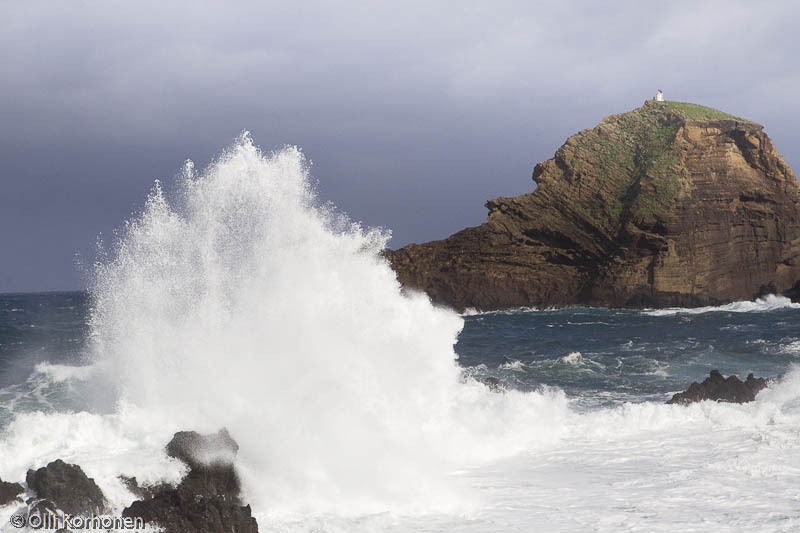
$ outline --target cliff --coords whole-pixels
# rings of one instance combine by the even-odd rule
[[[554,158],[536,165],[532,177],[538,186],[532,193],[488,201],[488,221],[477,227],[465,229],[446,239],[385,252],[403,286],[428,292],[433,301],[459,309],[471,307],[487,310],[525,306],[542,307],[579,304],[638,307],[714,305],[753,297],[761,293],[788,290],[800,277],[800,210],[797,179],[758,124],[705,107],[685,103],[649,101],[634,111],[605,118],[597,127],[572,135],[556,152]]]

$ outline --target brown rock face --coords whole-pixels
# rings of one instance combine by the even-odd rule
[[[796,176],[783,160],[760,125],[700,106],[673,102],[646,102],[642,108],[604,119],[597,127],[572,135],[550,160],[537,164],[532,177],[538,186],[534,192],[515,197],[490,200],[488,221],[478,227],[465,229],[446,239],[385,252],[404,287],[426,291],[434,301],[461,310],[472,307],[483,310],[528,306],[542,307],[580,304],[637,307],[712,305],[751,298],[768,290],[787,291],[800,277],[800,201]]]

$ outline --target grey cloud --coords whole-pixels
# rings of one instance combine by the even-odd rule
[[[793,127],[800,112],[794,104],[798,75],[794,53],[799,42],[791,25],[800,12],[793,2],[648,2],[308,2],[296,5],[282,2],[8,2],[0,5],[0,63],[5,71],[0,78],[0,155],[3,161],[2,241],[15,257],[0,270],[0,291],[80,285],[65,247],[89,256],[97,232],[108,233],[141,204],[153,178],[169,178],[188,156],[202,165],[246,128],[265,150],[288,143],[300,145],[313,161],[322,194],[365,223],[394,228],[394,245],[437,238],[483,220],[485,199],[531,190],[530,172],[535,162],[548,158],[571,132],[592,126],[604,116],[637,107],[660,86],[669,98],[710,105],[763,123],[792,167],[800,164]],[[13,218],[7,204],[27,214],[21,229],[8,231]]]

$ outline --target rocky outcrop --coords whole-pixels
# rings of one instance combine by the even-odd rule
[[[633,111],[604,119],[597,127],[572,135],[551,159],[535,166],[533,175],[537,190],[517,197],[490,199],[488,220],[479,227],[465,229],[444,240],[385,252],[404,287],[426,291],[433,301],[459,309],[474,308],[485,310],[526,306],[541,307],[577,304],[640,307],[712,305],[751,298],[771,287],[778,292],[789,290],[800,277],[800,209],[797,179],[758,124],[693,104],[652,101]]]
[[[230,465],[236,457],[239,447],[224,427],[218,433],[210,435],[201,435],[193,431],[183,431],[175,433],[172,440],[168,443],[165,449],[168,456],[181,460],[193,469],[217,464],[222,465]]]
[[[704,400],[711,400],[723,402],[742,403],[754,401],[757,394],[772,382],[772,380],[761,378],[755,378],[751,372],[743,382],[734,374],[725,379],[718,370],[712,370],[709,377],[701,383],[693,382],[685,392],[675,394],[666,404],[687,404]]]
[[[0,479],[0,507],[16,501],[22,501],[17,497],[25,491],[21,484],[6,482]]]
[[[155,524],[163,528],[164,533],[258,533],[258,527],[249,506],[238,506],[215,497],[208,497],[200,495],[194,495],[187,491],[179,489],[159,492],[155,497],[149,500],[135,502],[123,511],[123,517],[140,518],[147,524]]]
[[[121,523],[127,529],[139,519],[168,533],[258,533],[258,526],[249,505],[242,505],[240,496],[241,485],[233,465],[239,447],[224,428],[216,434],[203,436],[195,432],[177,432],[166,448],[166,454],[185,463],[189,468],[188,473],[177,487],[169,485],[140,486],[136,478],[120,476],[121,480],[134,495],[140,498],[122,511]],[[81,523],[84,528],[98,528],[119,519],[102,514],[108,510],[105,498],[93,479],[87,477],[81,468],[58,459],[37,470],[28,470],[26,478],[27,486],[35,495],[26,501],[26,507],[15,516],[27,516],[28,521],[35,518],[38,522],[29,522],[34,529],[56,529],[73,523],[72,518],[95,520]],[[17,501],[25,491],[22,485],[0,481],[0,506]]]
[[[28,488],[36,492],[38,500],[31,508],[53,512],[57,509],[72,515],[87,515],[92,514],[99,515],[104,511],[106,504],[103,494],[92,478],[87,477],[79,466],[68,464],[58,459],[37,470],[28,470],[26,478]]]
[[[166,448],[167,454],[186,463],[190,471],[177,487],[165,487],[158,490],[148,491],[138,486],[133,478],[126,482],[135,486],[132,492],[145,495],[143,499],[133,503],[122,512],[123,517],[142,518],[145,522],[163,527],[165,533],[185,533],[192,532],[215,533],[258,533],[257,521],[251,516],[251,506],[243,506],[240,500],[240,482],[232,464],[239,447],[224,428],[216,434],[203,436],[195,432],[177,432]]]

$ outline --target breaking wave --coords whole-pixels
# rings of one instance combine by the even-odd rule
[[[768,295],[763,298],[759,298],[754,301],[740,301],[718,306],[709,306],[693,308],[678,308],[656,309],[643,311],[643,313],[652,316],[665,316],[683,314],[692,315],[716,312],[749,313],[747,312],[767,312],[784,308],[800,309],[800,303],[794,303],[787,297],[776,295]]]

